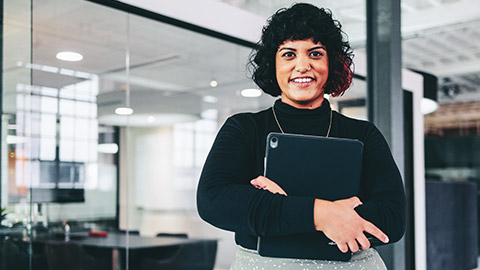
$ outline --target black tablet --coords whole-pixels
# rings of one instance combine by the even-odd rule
[[[363,143],[359,140],[339,138],[327,138],[323,137],[292,134],[270,133],[267,138],[266,147],[265,176],[280,185],[289,196],[312,196],[330,201],[349,198],[358,195],[361,176],[363,149]],[[282,236],[259,237],[257,250],[261,256],[307,259],[338,260],[350,260],[351,253],[343,253],[334,245],[328,244],[332,242],[321,232]]]

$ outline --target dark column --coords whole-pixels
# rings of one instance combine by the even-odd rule
[[[400,9],[400,1],[396,0],[367,0],[367,81],[368,88],[367,93],[367,104],[369,120],[373,122],[381,131],[389,144],[396,162],[403,176],[404,168],[403,111],[403,95],[401,81],[401,44]],[[403,239],[395,244],[378,248],[379,251],[389,270],[401,270],[406,269],[405,264],[405,243]]]
[[[4,1],[0,0],[0,138],[1,136],[2,125],[3,107],[3,35],[4,23],[3,19],[4,9]],[[3,162],[8,162],[6,161],[1,160],[1,154],[0,156],[0,207],[1,209],[2,191],[2,187],[1,182],[2,184],[1,170]]]

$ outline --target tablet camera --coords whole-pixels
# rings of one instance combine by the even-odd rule
[[[278,138],[276,137],[272,137],[270,140],[270,146],[273,150],[274,149],[278,147]]]

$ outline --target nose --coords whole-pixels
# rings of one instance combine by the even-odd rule
[[[296,66],[295,65],[295,70],[300,73],[304,73],[310,71],[311,69],[311,67],[308,57],[304,57],[300,56],[301,57],[297,57]]]

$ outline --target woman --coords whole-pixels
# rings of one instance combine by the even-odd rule
[[[335,269],[343,264],[354,269],[386,269],[379,255],[370,245],[365,233],[369,233],[384,243],[398,241],[403,235],[405,227],[405,197],[400,174],[385,140],[373,124],[349,118],[331,110],[328,100],[324,99],[324,93],[335,97],[343,94],[351,84],[352,76],[351,66],[353,57],[348,42],[344,42],[340,22],[333,20],[330,11],[307,4],[296,4],[288,9],[281,9],[271,17],[263,31],[261,40],[252,58],[254,80],[263,91],[273,96],[281,95],[272,108],[255,113],[241,113],[230,117],[221,128],[204,166],[198,187],[197,200],[199,214],[206,221],[217,227],[235,232],[235,239],[239,247],[232,269],[272,269],[279,265],[287,269],[305,269],[322,264],[323,269]],[[263,178],[266,136],[271,132],[280,132],[357,139],[364,143],[361,186],[359,196],[332,202],[313,197],[289,196],[271,179]],[[306,233],[320,231],[336,244],[340,251],[354,253],[349,262],[318,260],[301,260],[261,257],[256,251],[258,237]],[[338,160],[338,169],[344,169],[348,164],[343,165]]]

